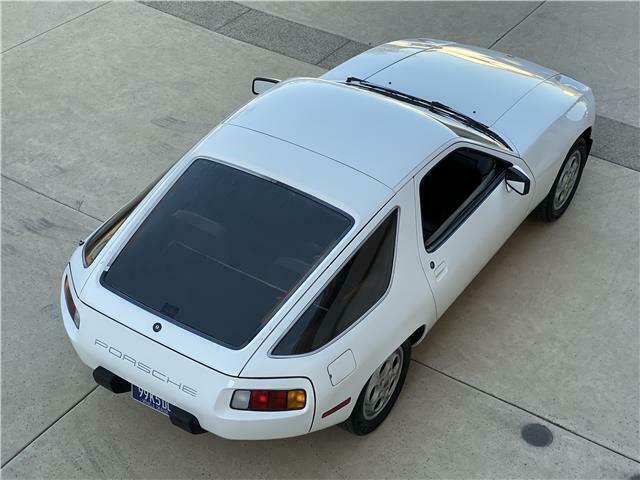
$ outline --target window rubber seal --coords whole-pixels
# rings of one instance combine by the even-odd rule
[[[484,201],[502,182],[505,179],[506,171],[512,164],[499,159],[495,160],[504,166],[497,172],[493,173],[493,177],[482,190],[475,195],[459,212],[454,213],[454,217],[450,222],[446,229],[437,235],[434,239],[427,242],[423,240],[426,252],[432,254],[451,237],[477,209]],[[420,219],[422,225],[422,216]]]

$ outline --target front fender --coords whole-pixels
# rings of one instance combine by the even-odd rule
[[[557,75],[540,84],[494,124],[493,128],[509,137],[516,145],[523,159],[531,169],[537,181],[537,187],[534,193],[533,206],[539,204],[547,195],[571,146],[584,132],[593,127],[596,109],[594,96],[590,88],[564,75]],[[587,145],[591,147],[591,138]]]

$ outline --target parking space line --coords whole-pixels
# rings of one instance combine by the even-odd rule
[[[95,385],[91,390],[84,395],[76,402],[60,415],[52,422],[47,426],[37,435],[33,439],[27,443],[15,453],[0,466],[0,468],[4,468],[8,464],[17,457],[31,445],[36,441],[65,416],[86,399],[94,392],[95,392],[99,385]]]
[[[202,3],[188,4],[183,7],[175,2],[140,2],[144,5],[211,31],[257,47],[324,68],[330,69],[347,60],[351,56],[362,52],[372,47],[345,37],[232,2],[222,2],[215,4]],[[598,115],[594,132],[594,152],[603,160],[640,171],[640,158],[637,153],[640,142],[640,129],[634,126]],[[521,19],[496,39],[488,48],[491,49],[544,5],[546,1],[542,1]],[[240,14],[224,21],[222,25],[217,25],[212,17],[218,16],[227,17],[229,8],[244,9]],[[281,38],[286,37],[286,42]]]
[[[112,1],[110,0],[109,1],[102,3],[91,9],[61,23],[27,39],[1,52],[0,51],[0,55],[6,53],[14,49],[19,46],[31,41],[51,31],[69,23],[100,8],[106,5]]]
[[[519,21],[511,27],[504,33],[495,40],[488,48],[491,49],[501,40],[512,31],[516,28],[528,18],[544,4],[547,0],[544,0],[541,2],[526,15]]]
[[[0,176],[21,186],[32,192],[42,196],[58,204],[66,207],[78,213],[82,214],[99,222],[103,224],[104,220],[85,212],[78,209],[46,194],[37,190],[32,187],[25,184],[5,174],[1,174]]]
[[[634,458],[583,435],[548,418],[525,408],[498,396],[453,376],[443,371],[429,365],[412,357],[413,362],[448,378],[454,381],[470,388],[478,392],[488,396],[517,409],[542,420],[554,426],[578,437],[600,447],[634,462],[640,464],[640,459]]]

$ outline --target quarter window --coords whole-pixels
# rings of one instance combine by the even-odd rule
[[[398,216],[396,209],[373,233],[316,298],[272,351],[272,355],[296,355],[308,353],[318,349],[337,337],[367,313],[382,297],[388,289],[391,279],[393,267]]]
[[[509,164],[477,151],[465,148],[454,151],[436,165],[425,175],[420,184],[420,205],[423,237],[425,245],[428,251],[434,251],[458,227],[484,198],[484,194],[490,192],[501,178]]]

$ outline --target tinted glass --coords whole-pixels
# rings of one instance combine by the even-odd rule
[[[96,231],[86,242],[83,250],[84,260],[84,266],[87,267],[91,264],[133,211],[144,198],[153,188],[161,180],[171,167],[166,170],[132,200],[124,206],[102,225]]]
[[[281,184],[208,160],[201,159],[194,162],[152,211],[104,275],[103,284],[133,301],[191,330],[232,348],[238,348],[250,341],[294,288],[338,241],[351,226],[352,220],[336,210]]]
[[[397,210],[384,221],[340,271],[296,322],[272,352],[275,355],[291,355],[309,353],[321,347],[342,333],[366,313],[385,294],[391,279],[394,258],[398,212]]]
[[[441,228],[473,198],[491,183],[495,176],[504,170],[504,166],[498,163],[490,156],[468,149],[460,149],[450,154],[427,173],[420,183],[420,197],[423,237],[426,245],[433,243],[441,233]]]

